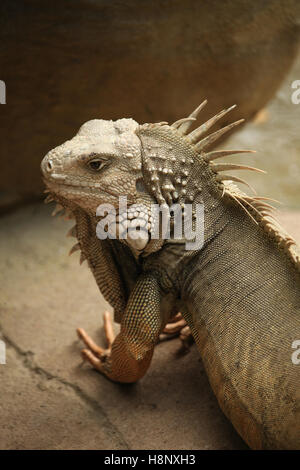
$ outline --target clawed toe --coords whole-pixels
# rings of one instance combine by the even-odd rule
[[[87,349],[83,349],[81,352],[83,360],[90,362],[96,370],[102,371],[102,360],[95,356],[91,350]]]
[[[89,350],[93,352],[95,356],[101,357],[104,353],[105,352],[104,349],[97,345],[92,339],[85,331],[84,329],[80,328],[78,328],[77,331],[78,336],[85,344],[89,349]],[[86,349],[83,351],[87,351]]]
[[[112,321],[111,316],[109,312],[105,311],[103,315],[104,323],[104,328],[106,339],[108,349],[111,349],[113,342],[115,338],[115,334],[114,334]]]
[[[168,334],[174,334],[181,331],[187,324],[185,320],[182,317],[180,320],[175,322],[169,323],[166,325],[163,331],[163,333]]]
[[[106,359],[110,354],[112,346],[115,336],[113,330],[112,321],[109,313],[105,311],[103,316],[104,320],[104,328],[106,339],[107,344],[107,348],[105,349],[97,345],[87,333],[81,328],[77,328],[77,332],[79,339],[81,339],[87,347],[82,350],[81,352],[83,359],[91,363],[96,370],[102,371],[103,365]]]
[[[194,340],[191,330],[189,326],[185,326],[180,332],[180,333],[179,337],[182,343],[182,346],[187,350],[189,350],[190,346],[193,344]]]
[[[187,351],[194,340],[190,329],[183,317],[181,313],[177,313],[174,317],[171,318],[169,322],[165,327],[159,339],[162,341],[174,338],[172,337],[177,337],[181,340],[183,349]]]

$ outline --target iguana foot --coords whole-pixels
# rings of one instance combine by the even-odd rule
[[[179,337],[181,341],[183,349],[187,351],[189,351],[190,347],[194,342],[194,338],[193,338],[191,330],[189,326],[187,325],[181,329]]]
[[[113,331],[112,322],[109,312],[104,312],[103,316],[104,322],[104,328],[106,339],[107,344],[107,348],[105,349],[97,345],[85,331],[84,329],[80,328],[77,329],[77,333],[79,338],[83,341],[88,348],[88,349],[84,348],[81,352],[83,359],[86,360],[92,364],[94,368],[103,373],[103,366],[106,360],[110,355],[113,342],[115,338],[115,335]]]
[[[188,350],[190,346],[193,342],[192,334],[190,329],[183,317],[181,313],[177,313],[174,317],[171,318],[169,322],[165,327],[160,337],[160,341],[163,341],[169,339],[179,336],[182,343],[184,349]]]
[[[181,329],[185,327],[187,324],[183,317],[181,313],[177,313],[175,316],[170,319],[169,323],[167,323],[163,330],[163,334],[172,335],[179,333],[180,333]]]

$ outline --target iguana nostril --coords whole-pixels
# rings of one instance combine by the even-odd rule
[[[52,171],[53,167],[52,161],[50,160],[48,160],[47,166],[47,170],[50,171]]]

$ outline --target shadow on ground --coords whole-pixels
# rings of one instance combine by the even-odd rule
[[[179,346],[177,339],[158,345],[149,373],[137,384],[121,386],[110,382],[81,361],[80,354],[81,345],[75,334],[76,326],[83,326],[99,343],[103,341],[101,329],[101,312],[108,307],[97,288],[94,280],[86,265],[80,267],[77,253],[68,259],[67,254],[73,240],[64,236],[71,223],[50,216],[51,208],[42,204],[33,204],[1,219],[0,250],[3,255],[3,266],[1,270],[1,323],[0,336],[5,341],[7,350],[7,364],[0,366],[0,412],[1,418],[0,449],[246,449],[245,445],[220,410],[209,385],[197,350],[194,346],[190,353],[180,358],[176,357]],[[300,223],[294,213],[286,213],[281,216],[287,228],[299,239]]]

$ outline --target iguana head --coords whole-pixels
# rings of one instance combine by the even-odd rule
[[[136,182],[141,176],[141,143],[136,133],[139,125],[132,119],[121,119],[116,122],[96,119],[87,122],[82,126],[75,137],[50,151],[43,160],[41,166],[45,182],[51,193],[62,205],[72,208],[78,206],[89,213],[95,215],[98,204],[109,203],[115,206],[118,202],[119,196],[127,196],[131,204],[136,201]]]
[[[207,136],[207,131],[232,108],[224,110],[196,129],[190,132],[191,127],[197,116],[206,103],[206,100],[188,117],[180,120],[171,125],[166,122],[140,125],[132,119],[121,119],[116,121],[92,120],[83,125],[75,137],[50,151],[43,160],[41,166],[45,182],[52,197],[64,207],[74,210],[80,209],[94,218],[99,205],[110,204],[115,208],[119,208],[120,196],[126,196],[128,205],[132,212],[130,221],[125,224],[123,215],[119,213],[118,227],[139,225],[141,237],[134,241],[129,237],[129,245],[139,251],[155,251],[162,246],[164,240],[156,241],[151,240],[150,231],[160,220],[151,218],[151,204],[155,203],[164,206],[205,203],[208,210],[213,210],[215,198],[211,197],[212,192],[217,193],[219,200],[223,191],[223,182],[228,176],[221,176],[219,172],[228,169],[241,169],[243,166],[214,164],[213,160],[229,153],[237,153],[228,151],[206,153],[206,149],[225,133],[243,120],[235,122]],[[235,177],[230,177],[231,180],[242,181]]]

